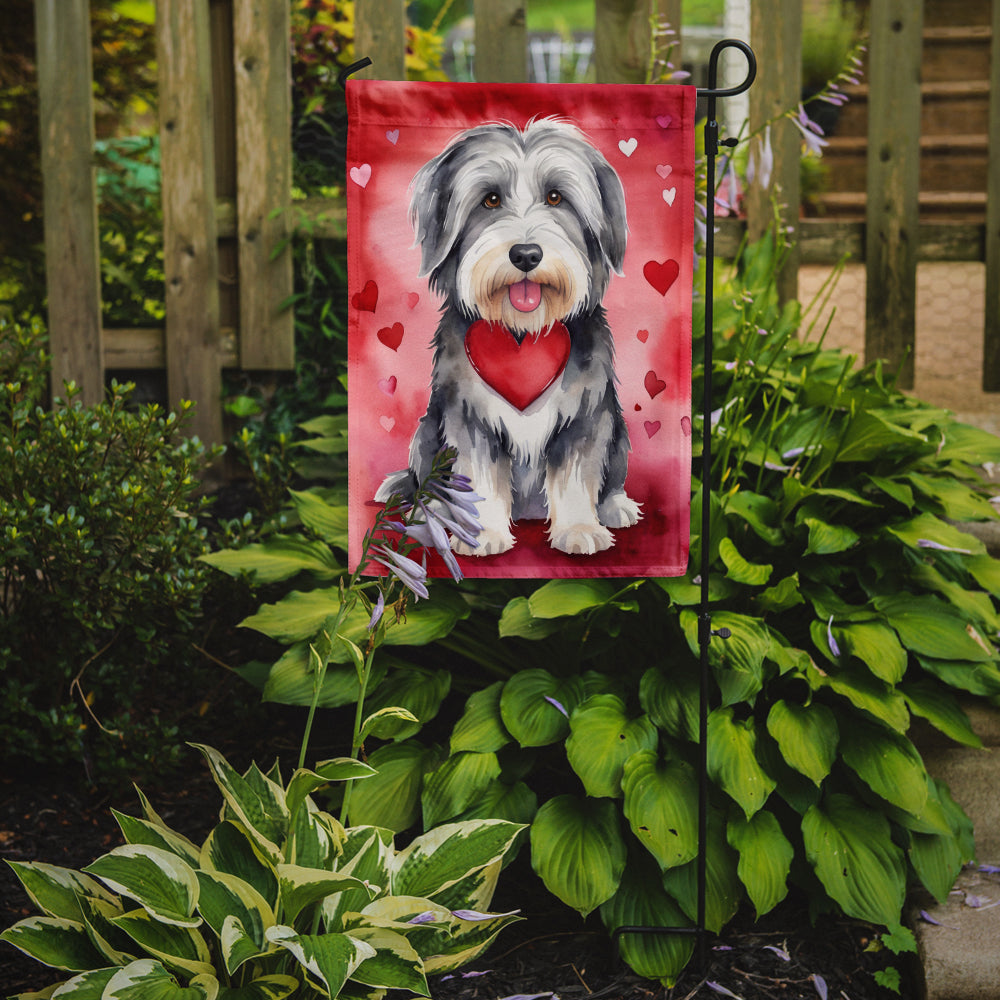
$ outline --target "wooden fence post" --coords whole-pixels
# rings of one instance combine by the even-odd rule
[[[870,19],[868,156],[867,160],[866,263],[867,268],[865,354],[866,361],[883,358],[900,371],[899,387],[913,387],[916,308],[916,274],[919,215],[919,182],[923,0],[871,0]]]
[[[236,91],[237,233],[239,252],[239,350],[242,369],[294,369],[294,317],[290,308],[281,306],[294,291],[289,215],[292,166],[291,137],[290,7],[287,0],[246,0],[233,5],[234,62]],[[284,241],[285,247],[275,256],[275,248]]]
[[[985,313],[983,367],[983,390],[991,392],[1000,391],[1000,0],[992,0],[992,35],[990,64],[991,68],[989,122],[986,228],[985,250],[986,272]]]
[[[166,349],[168,398],[171,405],[185,398],[198,402],[191,430],[205,442],[218,443],[223,439],[220,383],[218,261],[208,0],[158,0],[156,25],[159,83],[162,192],[164,224],[164,265],[166,281]]]
[[[88,406],[100,402],[104,395],[97,204],[94,159],[93,86],[89,0],[35,0],[41,151],[44,186],[44,220],[50,352],[52,356],[51,384],[53,395],[63,395],[63,381],[75,381],[80,388],[80,400]]]
[[[385,80],[402,80],[406,79],[405,60],[405,0],[364,0],[355,5],[355,57],[359,59],[366,56],[372,59],[373,65],[358,73],[357,77]]]
[[[474,28],[475,50],[474,74],[477,82],[524,82],[527,78],[527,38],[524,0],[474,0]]]
[[[594,54],[597,83],[646,83],[649,66],[650,42],[650,18],[655,0],[595,0]]]
[[[770,120],[797,106],[801,99],[801,62],[802,6],[799,0],[760,0],[751,6],[751,40],[761,72],[749,92],[750,130],[754,132]],[[779,203],[780,226],[793,228],[793,244],[777,277],[778,294],[781,301],[796,299],[798,292],[798,272],[801,254],[799,243],[800,167],[802,136],[794,124],[785,118],[779,118],[771,127],[774,167],[767,189],[755,181],[747,194],[748,235],[752,241],[762,237],[774,219],[773,202]]]

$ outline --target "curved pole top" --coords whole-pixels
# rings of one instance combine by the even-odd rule
[[[744,92],[752,85],[756,76],[757,68],[756,57],[751,47],[746,42],[736,39],[723,39],[714,46],[710,55],[709,64],[709,87],[697,89],[697,95],[712,98],[735,96]],[[718,63],[721,53],[728,48],[736,48],[743,52],[748,64],[747,76],[742,83],[734,87],[726,88],[717,88]]]

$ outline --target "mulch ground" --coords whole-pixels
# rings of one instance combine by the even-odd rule
[[[884,952],[866,950],[873,941],[872,929],[854,921],[825,918],[812,927],[802,901],[788,901],[756,925],[750,914],[740,914],[720,937],[705,940],[705,968],[689,967],[672,990],[636,976],[618,960],[595,915],[585,922],[545,892],[523,855],[504,872],[493,907],[502,911],[519,908],[526,919],[502,932],[492,948],[470,967],[449,978],[431,977],[434,1000],[494,1000],[511,997],[635,1000],[685,1000],[731,996],[752,1000],[830,997],[839,1000],[886,1000],[893,995],[875,984],[873,973],[893,964],[903,972],[902,997],[919,995],[905,964]],[[36,860],[73,868],[80,868],[123,841],[109,809],[140,814],[135,795],[124,791],[109,797],[72,780],[74,776],[8,775],[0,779],[0,859]],[[199,755],[192,753],[192,766],[148,793],[154,806],[167,823],[196,840],[204,836],[216,818],[220,799]],[[0,996],[38,989],[62,978],[8,945],[0,943]],[[8,926],[34,912],[8,866],[0,865],[0,927]],[[240,759],[239,747],[222,745],[236,764]]]

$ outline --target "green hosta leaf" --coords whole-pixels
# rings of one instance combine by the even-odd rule
[[[601,905],[600,914],[605,927],[612,933],[619,927],[649,926],[654,927],[687,927],[690,922],[678,905],[663,889],[654,866],[637,857],[630,859],[617,890],[611,898]],[[694,935],[668,934],[625,933],[619,939],[620,955],[638,975],[657,980],[670,988],[691,957],[694,946]]]
[[[987,696],[1000,695],[1000,670],[995,664],[986,662],[976,663],[968,661],[952,661],[935,659],[931,657],[918,656],[917,659],[923,670],[950,686],[976,695]]]
[[[977,466],[985,462],[1000,462],[997,436],[983,429],[954,421],[949,421],[937,457],[939,461],[958,461]]]
[[[369,986],[387,989],[403,989],[422,996],[430,996],[421,957],[403,935],[385,928],[360,926],[351,930],[351,936],[372,946],[375,950],[375,955],[365,960],[351,975],[352,980]]]
[[[113,814],[127,842],[131,844],[143,844],[155,847],[171,852],[192,866],[197,866],[200,851],[198,847],[187,838],[161,824],[129,816],[112,809]]]
[[[1000,620],[991,595],[982,591],[970,589],[967,585],[958,583],[948,579],[931,564],[924,562],[914,567],[911,576],[913,583],[919,585],[915,589],[922,589],[935,592],[960,613],[983,628],[989,634],[996,635],[1000,630]]]
[[[832,794],[822,803],[810,808],[803,819],[802,828],[807,858],[827,892],[841,907],[848,916],[887,926],[898,924],[905,893],[905,867],[902,852],[892,841],[889,823],[882,814],[843,794]]]
[[[873,675],[891,685],[897,684],[906,672],[907,654],[893,630],[877,622],[861,622],[834,626],[833,633],[842,651],[856,657],[865,663]]]
[[[154,918],[164,923],[184,927],[196,927],[202,921],[195,913],[199,892],[198,880],[191,866],[171,852],[142,844],[117,847],[83,870],[100,878],[111,890],[136,901]]]
[[[699,729],[699,681],[697,673],[688,663],[682,662],[673,664],[669,673],[658,667],[651,667],[643,675],[640,682],[639,695],[640,705],[657,726],[676,739],[692,741],[697,741]]]
[[[455,725],[451,736],[450,747],[452,754],[460,751],[495,752],[508,743],[512,739],[503,724],[500,710],[500,697],[503,686],[503,681],[498,681],[471,695],[468,699],[462,716]]]
[[[517,673],[505,683],[500,700],[501,715],[504,726],[522,746],[544,746],[563,739],[569,731],[569,716],[584,697],[583,684],[578,676],[560,680],[544,669],[529,669]]]
[[[565,626],[556,619],[547,619],[537,618],[532,615],[528,599],[524,597],[515,597],[508,602],[501,615],[498,626],[499,638],[517,637],[533,640],[543,639],[561,630]]]
[[[225,943],[224,927],[228,920],[238,921],[240,933],[236,935],[237,940],[249,939],[252,949],[251,954],[237,957],[232,947],[224,948],[227,970],[232,975],[243,961],[260,953],[266,949],[264,931],[276,922],[271,906],[251,885],[233,876],[222,873],[199,871],[198,876],[200,886],[199,911],[216,935]],[[231,929],[228,935],[231,939],[235,932]]]
[[[870,410],[862,410],[853,419],[841,442],[836,458],[838,462],[862,462],[871,460],[879,457],[891,448],[926,444],[926,438],[920,434],[893,423]]]
[[[570,720],[571,735],[566,742],[567,761],[581,780],[588,796],[616,798],[621,796],[622,771],[626,760],[638,750],[654,750],[658,741],[658,731],[647,715],[631,720],[626,715],[624,702],[615,695],[593,695],[575,709]]]
[[[863,477],[895,501],[908,509],[912,509],[914,502],[913,490],[903,482],[890,478],[870,475]]]
[[[706,891],[705,926],[714,933],[719,933],[724,925],[732,918],[744,896],[744,890],[737,873],[737,855],[727,844],[724,819],[719,813],[712,811],[708,819],[706,854]],[[698,859],[668,870],[662,876],[664,888],[679,904],[686,915],[692,920],[697,920],[698,900]]]
[[[238,774],[218,752],[208,746],[193,744],[207,759],[215,781],[228,806],[249,832],[268,859],[275,863],[281,855],[278,847],[287,832],[288,816],[284,791],[279,785],[265,778],[255,783]]]
[[[381,747],[369,756],[369,762],[378,773],[352,788],[350,803],[350,819],[352,825],[370,825],[400,832],[413,825],[420,816],[420,797],[425,773],[437,765],[439,758],[436,751],[425,747],[415,741],[406,741]]]
[[[1000,596],[1000,560],[987,554],[964,559],[964,565],[979,585],[995,597]]]
[[[733,708],[714,709],[709,715],[708,726],[707,766],[710,778],[739,804],[748,818],[760,809],[777,784],[765,771],[758,762],[756,754],[757,737],[753,717],[740,722],[733,718]]]
[[[443,825],[418,836],[393,860],[392,893],[419,896],[433,899],[451,886],[470,875],[501,860],[513,843],[522,826],[499,820],[477,820]]]
[[[425,829],[456,817],[471,805],[500,774],[501,770],[495,753],[462,752],[451,756],[436,770],[426,776],[421,799]]]
[[[317,935],[299,935],[289,926],[278,925],[267,930],[267,937],[270,942],[289,951],[312,978],[323,986],[332,998],[337,996],[347,980],[365,960],[375,957],[376,950],[365,942],[346,934],[336,933]]]
[[[956,837],[951,834],[928,834],[915,832],[910,834],[909,858],[912,865],[925,888],[932,894],[939,903],[945,903],[964,862],[963,854]]]
[[[773,564],[756,564],[748,562],[740,553],[730,538],[724,536],[719,543],[719,555],[727,569],[727,576],[736,582],[750,586],[762,586],[767,583],[773,570]]]
[[[321,870],[280,863],[277,867],[281,897],[283,917],[293,922],[304,908],[329,896],[350,889],[368,890],[362,881],[352,876],[338,872]]]
[[[531,823],[537,811],[538,806],[536,794],[523,782],[519,781],[509,785],[502,780],[496,780],[485,788],[477,799],[456,818],[462,820],[496,818],[515,823],[527,825]]]
[[[0,933],[0,940],[7,942],[40,962],[54,968],[70,971],[80,971],[102,967],[106,962],[94,947],[83,924],[69,919],[53,917],[35,916],[20,921]]]
[[[295,536],[272,535],[264,543],[252,543],[238,549],[223,550],[202,555],[199,559],[232,576],[249,575],[255,584],[268,584],[289,579],[299,573],[306,572],[321,580],[332,579],[344,571],[327,544]]]
[[[737,872],[756,911],[757,918],[768,912],[788,894],[787,880],[795,850],[784,834],[775,816],[766,810],[761,810],[748,820],[742,817],[731,819],[726,830],[729,845],[739,852]]]
[[[907,812],[919,815],[927,799],[927,775],[920,756],[909,739],[901,734],[879,727],[856,718],[851,720],[849,737],[841,741],[840,753],[850,768],[878,795]]]
[[[752,700],[763,684],[763,665],[771,646],[770,634],[761,620],[744,615],[727,612],[717,612],[712,615],[712,631],[727,629],[731,632],[728,638],[713,636],[708,648],[708,659],[722,692],[724,705]],[[680,614],[680,621],[693,656],[700,656],[698,633],[698,617],[694,612],[685,610]]]
[[[289,782],[285,797],[287,808],[290,814],[296,813],[307,797],[320,788],[334,781],[354,780],[370,778],[377,774],[376,769],[361,761],[348,757],[332,759],[318,763],[314,770],[297,769]]]
[[[624,796],[624,813],[635,836],[656,860],[662,870],[686,863],[696,856],[698,851],[697,782],[690,766],[678,760],[660,760],[653,750],[645,750],[635,754],[626,761],[622,781]]]
[[[805,602],[805,600],[800,591],[799,576],[797,572],[789,576],[785,577],[773,586],[764,590],[754,598],[757,607],[764,613],[771,612],[775,613],[787,610]]]
[[[213,973],[210,953],[203,937],[199,932],[191,928],[162,923],[149,915],[145,910],[138,909],[113,918],[112,923],[123,931],[148,953],[161,961],[170,968],[183,971],[187,975],[208,975]]]
[[[949,606],[931,596],[885,595],[874,598],[875,607],[885,615],[889,623],[897,632],[904,646],[919,654],[943,660],[965,660],[983,662],[997,658],[994,650],[972,624]]]
[[[48,916],[59,917],[78,922],[83,918],[79,897],[88,896],[114,903],[116,899],[97,880],[74,870],[38,862],[7,861],[35,906]]]
[[[612,896],[617,890],[625,867],[626,849],[620,830],[616,805],[610,801],[562,795],[547,800],[538,811],[530,833],[532,865],[550,892],[585,916]]]
[[[951,691],[930,680],[906,682],[900,688],[911,712],[925,719],[950,738],[963,745],[976,748],[981,747],[983,742],[973,729],[969,718]]]
[[[366,702],[366,708],[373,712],[387,708],[401,708],[410,712],[416,721],[398,720],[394,722],[387,720],[381,725],[380,738],[392,738],[398,741],[409,738],[417,733],[422,725],[435,717],[444,698],[450,689],[451,675],[446,671],[411,667],[394,671],[377,687]]]
[[[416,732],[422,725],[420,719],[406,708],[395,706],[378,709],[365,718],[359,733],[359,738],[364,741],[370,736],[385,740],[391,739],[398,735],[403,738]]]
[[[868,670],[844,666],[829,674],[823,674],[814,666],[807,671],[807,679],[814,689],[825,687],[846,699],[857,708],[862,709],[899,732],[905,732],[909,725],[909,714],[901,694],[883,682],[872,676]]]
[[[768,715],[767,726],[768,731],[778,744],[783,758],[792,767],[809,778],[818,786],[829,773],[835,760],[839,736],[836,720],[832,711],[824,705],[814,702],[806,706],[778,699],[773,705]]]
[[[293,505],[302,523],[317,535],[325,542],[346,550],[347,546],[348,516],[348,509],[346,505],[335,505],[328,503],[318,492],[289,490]]]
[[[701,598],[701,584],[692,582],[689,577],[668,577],[664,578],[655,578],[652,582],[669,596],[672,603],[682,607],[687,607],[700,604]],[[720,573],[709,574],[708,582],[709,600],[715,602],[724,600],[738,591],[738,585]]]
[[[951,476],[928,476],[911,472],[905,478],[914,485],[919,492],[939,506],[943,516],[953,521],[995,520],[996,513],[988,500],[963,483]]]
[[[202,846],[200,868],[210,872],[219,872],[232,875],[249,884],[273,907],[277,905],[277,876],[271,863],[260,850],[242,825],[231,821],[224,821],[215,827]]]
[[[726,498],[725,505],[726,515],[734,515],[742,520],[764,541],[770,546],[777,547],[781,545],[784,539],[784,533],[782,528],[779,508],[772,498],[745,490],[741,490]]]
[[[108,982],[102,995],[102,1000],[216,1000],[219,994],[219,982],[210,974],[198,975],[185,987],[180,986],[175,978],[157,960],[141,959],[116,972]]]
[[[262,976],[245,985],[239,987],[223,988],[219,994],[218,1000],[284,1000],[293,994],[300,984],[299,980],[287,975],[277,974]]]
[[[310,706],[316,696],[315,691],[316,676],[310,658],[310,647],[308,642],[300,642],[291,645],[271,667],[263,684],[262,700],[281,704]],[[353,666],[340,666],[331,662],[324,674],[316,707],[335,708],[356,702],[359,694],[359,684],[357,674]],[[385,676],[388,658],[380,655],[374,662],[368,687],[375,688]],[[343,644],[337,644],[337,648],[343,651]]]
[[[547,582],[532,594],[528,599],[529,609],[534,618],[547,619],[575,615],[607,603],[617,592],[616,586],[609,581],[598,579],[560,579]]]
[[[907,521],[887,526],[886,530],[910,547],[916,549],[923,549],[922,543],[930,542],[935,545],[975,555],[984,555],[986,550],[983,542],[929,513],[923,513]]]
[[[829,555],[839,553],[847,550],[857,543],[860,536],[852,529],[845,525],[836,525],[825,522],[816,518],[807,517],[802,520],[808,529],[808,541],[805,555]]]

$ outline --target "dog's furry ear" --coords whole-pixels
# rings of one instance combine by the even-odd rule
[[[453,183],[460,151],[457,145],[448,148],[424,165],[415,176],[411,184],[411,197],[409,209],[409,220],[415,235],[415,243],[421,246],[421,260],[420,275],[425,276],[441,265],[452,248],[457,235],[454,226],[449,227],[449,208],[452,197]]]
[[[624,189],[618,174],[603,156],[595,150],[593,158],[593,165],[602,205],[604,209],[597,235],[602,250],[609,264],[616,274],[621,275],[627,240],[626,206]]]

